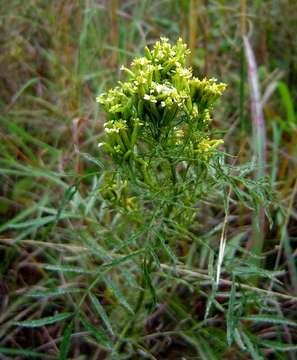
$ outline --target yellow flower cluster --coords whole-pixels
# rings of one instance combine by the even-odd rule
[[[221,139],[215,140],[210,140],[208,137],[203,139],[199,142],[193,152],[199,155],[200,155],[206,160],[208,159],[214,149],[220,145],[224,143],[225,142]]]
[[[128,159],[135,154],[135,144],[150,138],[158,142],[174,143],[178,145],[182,144],[184,138],[190,137],[189,143],[194,143],[196,149],[204,150],[208,152],[222,142],[212,142],[206,136],[201,144],[197,144],[197,138],[201,138],[201,132],[205,131],[211,119],[209,111],[215,101],[223,92],[226,85],[218,82],[214,79],[204,79],[200,80],[192,75],[192,69],[186,66],[186,59],[190,52],[180,38],[173,46],[166,38],[161,38],[152,49],[145,48],[145,56],[135,58],[129,69],[124,66],[120,68],[128,75],[128,80],[124,82],[119,82],[118,86],[99,96],[97,100],[103,107],[107,114],[107,121],[104,127],[108,139],[106,143],[102,143],[115,159],[119,160]],[[196,138],[196,131],[200,132]]]

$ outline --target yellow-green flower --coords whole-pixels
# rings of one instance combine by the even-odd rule
[[[117,86],[97,97],[97,101],[102,105],[107,114],[108,119],[104,127],[107,138],[105,143],[110,145],[109,149],[114,149],[109,153],[114,153],[118,161],[131,161],[131,159],[141,158],[142,151],[147,150],[149,146],[141,146],[148,142],[154,141],[158,144],[180,144],[184,142],[184,151],[189,153],[191,145],[197,143],[197,139],[201,137],[201,132],[205,132],[206,137],[211,118],[210,112],[213,104],[218,97],[222,95],[226,85],[218,82],[213,78],[209,79],[205,78],[201,80],[193,76],[193,70],[185,65],[190,51],[180,38],[173,46],[167,38],[163,37],[150,49],[146,48],[144,56],[135,58],[129,68],[122,65],[121,69],[127,74],[127,81],[119,81]],[[210,153],[218,144],[217,140],[206,139],[197,146],[195,152]]]

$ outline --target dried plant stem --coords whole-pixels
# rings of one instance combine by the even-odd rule
[[[206,274],[201,273],[197,271],[193,271],[185,268],[181,266],[177,266],[174,268],[166,264],[160,264],[161,269],[174,272],[178,274],[179,275],[190,276],[196,278],[204,279],[207,280],[212,281],[212,277]],[[263,289],[245,284],[243,284],[236,282],[236,286],[239,288],[245,289],[250,291],[276,297],[287,300],[295,302],[297,302],[297,297],[288,295],[273,291]],[[224,285],[231,286],[233,281],[225,279],[220,279],[220,283]]]
[[[226,230],[229,212],[229,205],[232,189],[230,186],[229,189],[226,204],[225,215],[221,234],[220,241],[219,251],[217,268],[216,275],[216,284],[218,287],[220,280],[221,269],[222,265],[225,251],[226,243]]]
[[[244,35],[243,39],[248,67],[248,79],[250,92],[251,108],[253,127],[253,145],[254,157],[256,160],[256,172],[255,176],[259,180],[263,179],[265,175],[266,157],[266,141],[265,126],[262,106],[260,92],[256,60],[251,46],[248,37]],[[264,245],[265,223],[265,215],[263,207],[260,206],[257,214],[255,214],[253,221],[254,229],[254,233],[249,245],[254,253],[258,255],[261,254]]]
[[[241,35],[244,36],[246,35],[246,19],[247,7],[246,0],[241,0],[240,4],[241,6],[241,24],[240,22],[241,28]]]
[[[197,39],[197,34],[198,14],[199,0],[191,0],[190,2],[189,17],[189,47],[191,51],[190,60],[191,64],[193,64],[195,56],[196,43]]]
[[[284,223],[281,230],[280,231],[280,242],[276,259],[274,269],[280,268],[279,267],[281,258],[283,251],[283,247],[284,249],[284,253],[288,260],[288,265],[289,271],[291,271],[294,275],[295,269],[290,262],[288,258],[288,255],[286,249],[286,242],[290,240],[288,240],[288,235],[287,231],[290,218],[290,216],[292,213],[293,206],[294,202],[297,192],[297,181],[296,179],[295,183],[290,200]],[[297,292],[297,285],[295,281],[293,281],[293,287],[296,294]],[[270,287],[271,289],[273,285],[273,281],[271,281]],[[291,277],[293,278],[291,279],[296,279],[296,275]]]
[[[204,42],[203,40],[204,46],[204,75],[207,75],[209,70],[209,54],[208,50],[209,34],[209,26],[208,7],[208,0],[204,0],[204,9],[205,13],[204,18]]]
[[[117,13],[119,4],[118,5],[118,0],[111,0],[110,2],[111,10],[110,8],[111,16],[111,42],[115,49],[116,48],[117,48],[119,44],[119,30],[118,17]],[[118,64],[118,51],[114,51],[112,52],[111,65],[113,66],[117,66]]]
[[[242,42],[240,45],[240,92],[239,105],[240,127],[240,142],[239,155],[240,163],[244,162],[243,161],[243,157],[245,140],[244,115],[244,110],[245,96],[244,92],[245,78],[245,71],[244,50],[244,46]],[[242,40],[246,33],[246,0],[241,0],[240,5],[241,3],[241,16],[240,18],[241,32]]]

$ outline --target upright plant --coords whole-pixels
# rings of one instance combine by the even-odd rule
[[[125,219],[121,223],[117,222],[115,231],[123,238],[123,246],[143,253],[138,265],[143,271],[140,277],[141,288],[150,289],[153,308],[156,303],[158,295],[156,280],[151,278],[152,272],[160,267],[160,262],[169,259],[174,266],[179,262],[178,245],[182,236],[185,244],[192,241],[190,231],[193,227],[199,201],[208,197],[208,192],[218,184],[224,184],[220,167],[220,153],[216,150],[223,140],[213,138],[211,130],[212,111],[214,103],[222,94],[226,86],[215,79],[200,79],[192,75],[192,69],[186,66],[187,57],[190,52],[180,38],[175,45],[171,45],[166,38],[161,38],[152,49],[145,48],[145,56],[134,58],[130,68],[122,67],[128,78],[125,82],[119,81],[117,86],[98,96],[97,101],[103,106],[107,116],[104,126],[105,132],[104,139],[99,145],[113,160],[115,167],[106,173],[104,184],[101,189],[103,200]],[[145,295],[144,291],[140,291],[135,306],[135,315],[141,310]],[[136,316],[125,329],[123,335],[132,331],[136,325]]]
[[[216,79],[199,79],[192,74],[192,69],[186,66],[187,57],[190,52],[180,38],[175,45],[171,45],[166,38],[162,38],[154,46],[152,50],[145,48],[145,56],[135,58],[130,69],[124,67],[120,68],[128,75],[128,80],[124,82],[119,81],[116,87],[101,95],[97,99],[107,113],[107,120],[104,125],[106,140],[100,144],[112,158],[117,167],[116,176],[106,189],[125,205],[130,208],[141,208],[143,212],[146,206],[140,201],[145,199],[156,203],[161,199],[163,212],[167,217],[186,213],[188,221],[194,213],[186,208],[195,203],[201,194],[201,185],[206,182],[206,174],[210,170],[217,147],[224,141],[220,139],[212,139],[210,131],[212,107],[217,98],[221,96],[226,86],[222,83],[217,83]],[[120,189],[126,188],[121,197],[115,190],[116,185]]]
[[[261,207],[269,205],[269,197],[263,186],[265,179],[253,180],[252,167],[245,162],[252,158],[248,126],[241,134],[246,137],[239,166],[234,166],[235,159],[219,151],[219,133],[212,131],[210,119],[214,100],[224,88],[213,80],[196,80],[186,66],[188,51],[182,43],[172,46],[164,39],[124,71],[126,81],[99,98],[107,111],[106,132],[101,138],[100,160],[93,158],[93,130],[89,115],[89,97],[95,87],[104,84],[110,73],[108,65],[116,65],[119,58],[124,64],[129,53],[121,50],[117,55],[116,48],[128,49],[137,45],[142,27],[147,34],[186,32],[188,16],[190,49],[194,45],[197,16],[203,14],[205,74],[207,65],[207,48],[211,53],[212,66],[219,61],[232,88],[218,117],[233,125],[225,136],[236,154],[238,101],[236,82],[238,63],[234,57],[238,35],[233,23],[239,2],[231,2],[223,13],[214,3],[200,7],[197,2],[143,1],[139,7],[132,2],[111,0],[112,33],[109,37],[110,20],[105,7],[93,1],[82,1],[73,6],[53,6],[53,2],[25,2],[13,1],[6,8],[1,25],[5,55],[0,60],[1,76],[7,85],[1,89],[3,110],[0,121],[1,148],[0,251],[2,256],[0,286],[0,353],[5,357],[56,359],[78,358],[153,359],[191,358],[196,359],[294,359],[297,351],[296,297],[294,291],[297,277],[294,253],[294,202],[297,186],[290,190],[294,181],[294,116],[289,108],[287,122],[277,119],[279,100],[275,96],[265,102],[269,138],[273,129],[273,139],[267,143],[267,175],[272,165],[274,187],[279,190],[279,204],[288,204],[287,210],[273,208],[274,226],[266,235],[263,252],[250,253],[247,245],[251,236],[251,218],[258,219]],[[262,31],[261,41],[268,46],[265,58],[268,71],[277,66],[288,69],[289,85],[296,72],[290,65],[294,59],[292,30],[294,12],[286,5],[267,7],[265,1],[247,9],[242,0],[242,20],[248,12],[255,40]],[[249,122],[247,102],[240,96],[240,122]],[[196,48],[190,63],[200,63],[201,52]],[[280,60],[275,40],[288,51]],[[27,24],[33,21],[43,30],[35,32]],[[244,74],[241,70],[241,94],[246,84]],[[281,98],[288,106],[288,96],[281,90]],[[264,87],[270,78],[262,71]],[[207,19],[210,15],[214,28],[209,28]],[[264,95],[272,95],[270,84]],[[225,46],[231,38],[234,46]],[[15,16],[16,8],[23,16]],[[75,165],[71,160],[71,153],[75,156]],[[242,202],[246,211],[240,211]]]
[[[232,295],[227,306],[227,340],[229,347],[234,340],[241,346],[238,336],[240,332],[234,312],[235,302],[236,276],[246,276],[245,262],[241,264],[241,270],[236,270],[236,262],[223,263],[226,241],[225,237],[228,209],[231,192],[248,207],[256,209],[259,202],[268,207],[267,192],[260,182],[254,182],[246,176],[252,169],[248,167],[236,167],[227,165],[224,160],[224,154],[217,149],[224,140],[214,138],[211,122],[214,103],[222,94],[227,86],[212,79],[194,77],[191,69],[185,63],[190,52],[180,38],[173,46],[166,38],[162,38],[150,49],[145,47],[145,56],[134,58],[130,68],[122,67],[127,76],[126,82],[119,81],[117,86],[98,96],[97,100],[103,107],[107,116],[104,126],[105,134],[99,145],[112,159],[114,166],[105,172],[100,193],[108,224],[112,223],[113,235],[122,241],[114,252],[126,250],[136,259],[126,280],[131,283],[131,276],[140,285],[136,299],[127,294],[135,308],[127,307],[127,303],[122,303],[133,315],[130,320],[123,328],[114,348],[116,352],[120,349],[123,338],[136,336],[144,327],[143,314],[154,307],[159,299],[175,297],[175,281],[167,283],[161,280],[165,275],[161,272],[179,269],[180,273],[184,272],[184,259],[190,266],[197,266],[197,260],[192,258],[199,241],[201,245],[200,250],[207,257],[212,288],[205,315],[210,313],[212,303],[220,311],[226,311],[214,300],[222,270],[232,272]],[[210,242],[212,237],[203,237],[204,225],[199,223],[206,202],[211,200],[224,202],[225,218],[222,224],[222,234],[219,246],[215,244],[217,251]],[[236,314],[244,312],[245,302],[240,301],[236,306]],[[171,304],[182,317],[186,316],[176,301]],[[214,258],[217,253],[216,270],[214,270]],[[124,288],[118,276],[117,281],[124,292]],[[147,292],[151,293],[150,300],[146,296]]]

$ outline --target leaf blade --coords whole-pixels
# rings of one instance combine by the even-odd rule
[[[67,312],[63,312],[65,313],[60,313],[53,316],[51,316],[35,320],[18,321],[14,321],[13,324],[14,325],[23,327],[32,328],[39,327],[52,324],[59,321],[62,321],[74,315],[72,314],[74,313]]]

